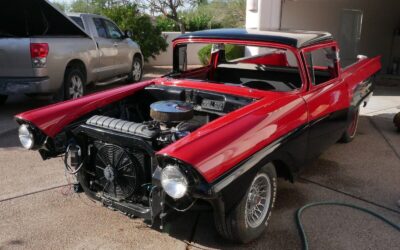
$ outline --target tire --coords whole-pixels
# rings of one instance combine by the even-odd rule
[[[349,143],[350,142],[355,138],[357,131],[359,119],[359,108],[358,106],[352,115],[352,116],[350,124],[348,125],[339,142],[345,143]]]
[[[6,104],[4,103],[7,101],[8,97],[7,95],[0,95],[0,105]]]
[[[64,77],[64,81],[63,84],[59,90],[53,97],[53,102],[58,102],[67,100],[74,99],[81,97],[85,94],[85,76],[80,67],[74,66],[76,67],[67,67]],[[79,94],[74,94],[74,92],[78,93],[79,91]],[[75,86],[75,88],[72,87]]]
[[[233,211],[226,216],[224,225],[217,219],[215,220],[216,228],[220,235],[228,240],[240,243],[247,243],[252,241],[259,237],[265,230],[274,205],[277,191],[277,176],[275,168],[272,164],[267,164],[257,173],[252,182],[245,195],[239,203],[233,210]],[[254,201],[258,197],[254,195],[257,193],[256,188],[259,184],[265,186],[265,192],[261,192],[261,195],[265,198],[264,209],[260,208],[262,204],[262,198],[257,201],[258,205],[254,206]],[[258,212],[253,208],[259,208]],[[252,218],[251,214],[254,215]]]
[[[138,82],[142,79],[143,71],[143,67],[141,57],[136,55],[133,59],[131,72],[128,74],[127,83],[134,83]]]

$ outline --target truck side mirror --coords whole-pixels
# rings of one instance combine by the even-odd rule
[[[132,36],[132,32],[128,30],[126,30],[125,29],[124,34],[126,38],[131,38]]]

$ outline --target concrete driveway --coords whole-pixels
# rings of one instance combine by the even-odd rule
[[[235,245],[220,238],[214,228],[211,212],[190,212],[173,218],[173,222],[169,222],[163,232],[150,228],[140,219],[131,219],[119,213],[105,208],[89,200],[82,194],[73,194],[65,177],[61,159],[42,161],[38,153],[20,149],[17,137],[17,127],[11,117],[18,112],[47,104],[47,102],[23,97],[12,97],[6,106],[0,107],[0,249],[159,249],[201,249],[205,248],[232,249],[248,248],[255,249],[301,249],[301,243],[294,219],[295,211],[307,203],[319,201],[341,201],[363,206],[378,212],[400,224],[400,208],[395,204],[400,198],[400,134],[395,132],[391,119],[395,112],[400,112],[400,87],[379,87],[369,106],[363,110],[356,139],[351,144],[335,144],[308,168],[295,184],[281,180],[278,184],[278,198],[267,231],[259,240],[247,245]],[[303,218],[311,249],[400,249],[400,233],[382,222],[371,216],[349,208],[329,206],[311,208],[304,213]]]

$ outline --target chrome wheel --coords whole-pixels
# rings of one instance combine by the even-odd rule
[[[255,178],[251,184],[246,203],[245,210],[246,224],[252,228],[256,228],[262,224],[268,212],[271,203],[272,191],[272,187],[270,179],[268,175],[264,173],[259,173]]]
[[[139,81],[141,79],[142,71],[141,65],[139,61],[135,60],[133,66],[132,75],[135,82]]]
[[[69,91],[68,95],[69,99],[75,99],[83,96],[83,88],[84,90],[83,82],[80,76],[78,75],[72,75],[71,78],[70,82]]]

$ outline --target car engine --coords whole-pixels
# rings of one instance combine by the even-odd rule
[[[131,212],[148,214],[153,190],[152,176],[159,165],[155,156],[155,152],[189,135],[202,126],[251,102],[251,99],[201,91],[178,88],[149,87],[142,93],[120,101],[108,107],[99,110],[83,120],[81,124],[73,130],[74,139],[67,148],[66,158],[73,158],[75,170],[78,174],[78,180],[85,192],[106,205],[127,213]]]
[[[150,140],[155,149],[159,149],[168,145],[186,136],[201,126],[205,121],[194,118],[194,114],[193,105],[186,102],[174,100],[170,100],[168,101],[161,101],[151,104],[150,109],[150,116],[153,120],[140,123],[131,122],[119,119],[96,115],[87,120],[86,124],[132,135],[140,137],[146,140]]]

